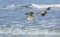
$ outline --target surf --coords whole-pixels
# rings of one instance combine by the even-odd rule
[[[60,4],[24,4],[20,5],[12,4],[10,5],[3,6],[1,7],[0,5],[0,10],[3,9],[12,9],[23,8],[46,8],[50,7],[55,8],[60,8]]]

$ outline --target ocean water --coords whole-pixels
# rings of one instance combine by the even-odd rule
[[[60,0],[0,0],[0,37],[60,37]],[[44,10],[48,7],[51,7],[51,9],[50,9],[48,14],[45,15],[47,16],[43,16],[37,15],[38,16],[34,15],[36,19],[35,21],[31,21],[24,19],[25,17],[25,13],[32,11],[33,12],[36,14],[38,12],[42,10]]]

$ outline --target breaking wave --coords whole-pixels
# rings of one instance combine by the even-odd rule
[[[8,23],[4,25],[1,25],[0,28],[0,34],[4,34],[17,35],[21,35],[19,34],[24,35],[48,35],[46,36],[55,35],[60,35],[60,27],[57,25],[49,27],[47,26],[37,25],[29,24],[23,25],[17,24],[17,20],[15,23]],[[20,21],[19,20],[19,22],[20,22]],[[58,30],[58,31],[57,32],[57,30]]]
[[[22,8],[46,8],[50,7],[54,8],[52,7],[59,8],[60,8],[60,4],[28,4],[20,5],[10,4],[12,5],[8,5],[6,6],[0,7],[0,9],[11,9]]]
[[[57,23],[53,22],[49,24],[49,26],[45,26],[45,25],[37,25],[37,24],[35,25],[35,24],[31,24],[28,22],[29,24],[21,24],[21,21],[12,21],[11,23],[7,23],[3,25],[0,25],[0,34],[7,34],[7,35],[10,34],[10,35],[20,35],[21,33],[22,35],[47,35],[47,36],[50,36],[50,35],[60,35],[60,25],[55,25]],[[16,4],[8,5],[0,8],[0,9],[17,9],[17,8],[47,8],[47,7],[57,7],[57,8],[60,8],[60,4],[27,4],[27,5],[15,5]],[[42,22],[45,22],[46,20]],[[38,23],[41,23],[41,22],[38,22]],[[54,21],[53,19],[52,21]],[[52,23],[54,23],[54,25]],[[48,21],[47,21],[48,24]],[[58,19],[59,20],[59,19]],[[40,20],[41,21],[41,20]],[[58,21],[59,22],[59,21]],[[52,25],[51,24],[52,24]]]

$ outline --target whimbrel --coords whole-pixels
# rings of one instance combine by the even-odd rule
[[[51,7],[49,7],[45,10],[43,10],[38,13],[39,14],[42,16],[46,16],[44,15],[47,14]]]
[[[25,15],[27,15],[26,19],[31,20],[35,20],[33,13],[34,14],[33,12],[28,12],[30,13],[25,13]]]

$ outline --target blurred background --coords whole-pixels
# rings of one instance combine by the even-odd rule
[[[50,4],[57,4],[55,5],[60,4],[60,0],[0,0],[0,37],[60,37],[60,8],[52,8],[48,11],[50,12],[44,16],[44,17],[39,15],[35,16],[37,15],[34,15],[36,19],[35,21],[31,21],[24,19],[25,17],[25,13],[32,11],[33,12],[36,14],[38,12],[42,10],[45,10],[47,8],[17,8],[19,7],[16,8],[17,5],[24,5],[28,4],[29,5],[34,4],[38,4],[39,5],[42,4],[47,4],[47,6]],[[44,6],[45,5],[43,5],[43,6]],[[37,6],[37,5],[36,5],[36,6]]]

